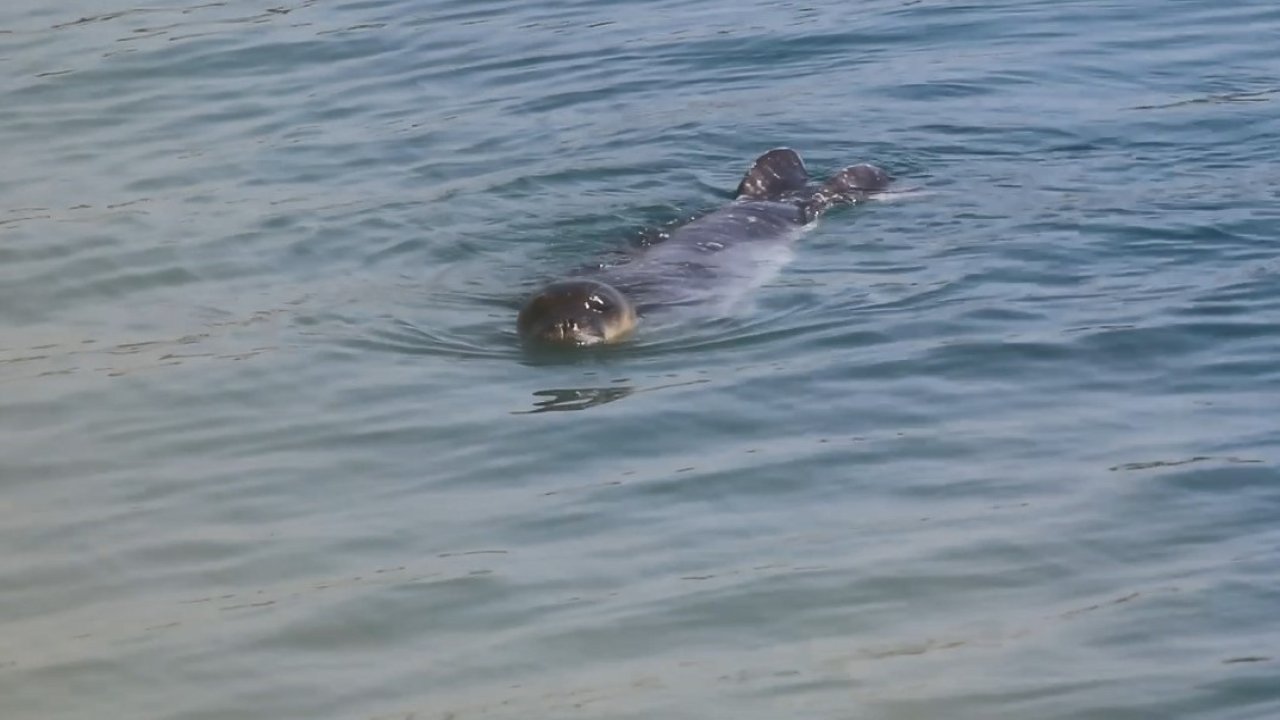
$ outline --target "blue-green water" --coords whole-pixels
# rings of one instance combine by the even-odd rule
[[[1248,719],[1280,717],[1280,7],[1272,2],[773,2],[377,0],[291,4],[17,0],[0,11],[0,718],[449,718],[829,718]],[[667,325],[616,351],[548,362],[521,354],[512,327],[519,298],[544,279],[625,244],[640,231],[718,205],[756,154],[779,144],[800,149],[817,175],[858,160],[882,164],[918,194],[833,213],[796,248],[794,260],[731,316]]]

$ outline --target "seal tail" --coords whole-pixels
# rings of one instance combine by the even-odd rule
[[[802,206],[806,222],[815,220],[833,206],[839,204],[850,204],[863,201],[872,193],[883,190],[891,183],[891,177],[883,169],[867,164],[859,164],[845,168],[825,181]]]
[[[736,197],[754,200],[770,200],[777,199],[787,194],[804,190],[809,181],[809,175],[800,156],[794,151],[788,148],[775,148],[761,155],[744,176],[736,191]]]

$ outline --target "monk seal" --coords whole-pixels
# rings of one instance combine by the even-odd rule
[[[667,232],[663,238],[622,263],[593,267],[547,285],[527,299],[517,317],[517,329],[521,338],[528,343],[564,346],[584,346],[616,343],[632,335],[645,309],[665,304],[680,304],[703,301],[716,293],[717,281],[751,276],[754,269],[780,248],[785,249],[832,206],[858,202],[887,187],[891,179],[885,170],[863,163],[845,168],[814,188],[811,184],[801,156],[789,148],[776,148],[761,155],[743,177],[731,203]]]
[[[521,336],[555,344],[584,345],[616,342],[628,336],[634,329],[637,319],[636,309],[632,301],[618,289],[601,281],[582,278],[553,282],[527,301],[517,318],[517,329]]]

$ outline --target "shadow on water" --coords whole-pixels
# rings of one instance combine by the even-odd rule
[[[682,386],[709,382],[705,379],[645,387],[638,387],[630,382],[630,378],[622,377],[612,381],[614,385],[573,388],[552,388],[535,391],[533,409],[509,411],[515,415],[584,410],[612,403],[642,393]],[[620,359],[635,355],[635,348],[629,343],[579,348],[563,348],[520,344],[521,364],[531,368],[595,365],[611,365]]]
[[[614,402],[640,393],[708,383],[709,379],[699,379],[676,383],[671,383],[644,388],[626,385],[611,387],[571,388],[542,390],[533,393],[534,398],[546,398],[535,402],[532,410],[511,411],[511,414],[533,414],[557,411],[571,411],[584,410]]]
[[[630,396],[637,390],[631,386],[609,387],[552,389],[533,392],[534,397],[545,398],[534,403],[535,410],[514,411],[510,414],[531,414],[556,411],[570,411],[583,410],[617,401]]]

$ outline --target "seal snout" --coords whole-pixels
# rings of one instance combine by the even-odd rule
[[[517,328],[523,340],[555,345],[581,346],[615,342],[622,339],[633,329],[636,319],[634,307],[628,298],[615,288],[602,282],[585,279],[573,279],[552,283],[531,297],[521,310],[517,322]]]
[[[537,336],[544,341],[556,343],[585,344],[593,344],[602,340],[604,332],[594,323],[586,323],[574,318],[565,318],[544,324],[544,328]]]

